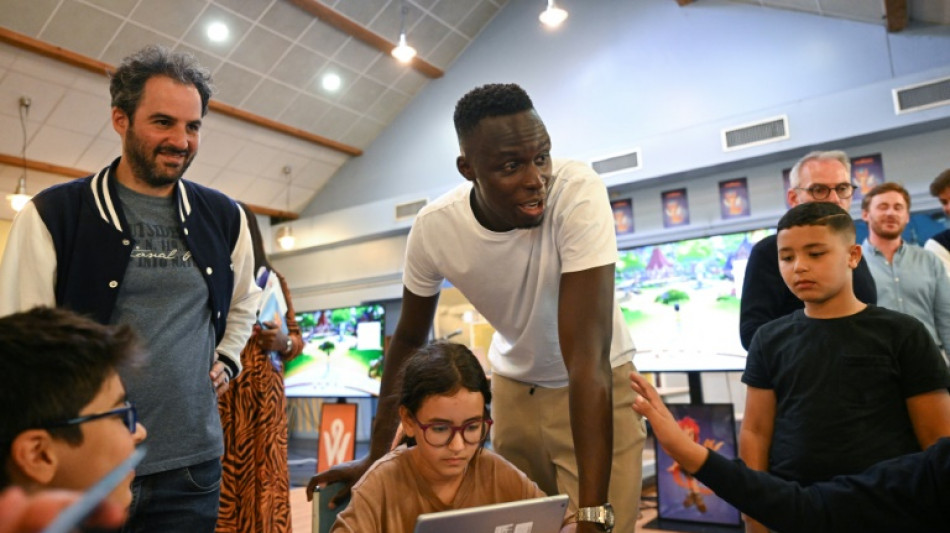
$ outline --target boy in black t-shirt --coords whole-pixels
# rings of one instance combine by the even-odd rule
[[[808,484],[829,479],[834,475],[858,473],[880,461],[926,448],[941,437],[950,435],[950,375],[934,342],[922,324],[910,316],[859,302],[852,289],[852,272],[861,257],[861,247],[855,244],[855,227],[849,214],[835,204],[814,202],[796,206],[779,220],[777,237],[780,272],[788,288],[805,303],[805,308],[766,324],[753,337],[743,378],[748,387],[745,413],[740,434],[740,457],[753,469],[769,471],[785,479]]]

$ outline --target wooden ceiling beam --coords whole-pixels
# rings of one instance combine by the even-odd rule
[[[0,27],[0,41],[11,45],[100,75],[107,76],[109,72],[115,70],[114,66],[44,42],[16,32]],[[209,109],[227,116],[280,133],[294,137],[352,156],[362,156],[362,150],[267,118],[222,103],[212,99],[209,103]]]
[[[289,0],[295,5],[333,27],[379,50],[388,56],[397,44],[376,33],[317,0]],[[444,74],[442,70],[417,56],[411,61],[410,66],[431,79],[441,78]]]
[[[41,161],[26,159],[25,166],[29,170],[58,175],[74,179],[89,176],[92,172],[86,170],[63,166]],[[255,214],[272,217],[283,220],[297,220],[300,216],[296,213],[250,204],[246,204]],[[8,165],[19,168],[24,167],[24,159],[21,157],[0,153],[0,164]]]
[[[694,2],[694,0],[676,0],[677,4],[682,7],[690,4]]]
[[[907,0],[885,0],[884,2],[886,23],[887,31],[894,33],[899,32],[905,29],[907,25],[909,17]]]

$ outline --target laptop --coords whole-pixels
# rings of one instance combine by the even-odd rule
[[[441,533],[450,532],[481,533],[557,533],[561,528],[568,503],[568,495],[552,496],[476,507],[424,514],[418,516],[414,533]]]

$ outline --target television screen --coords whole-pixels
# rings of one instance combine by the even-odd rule
[[[700,353],[745,354],[739,339],[739,305],[745,268],[752,246],[765,236],[775,232],[771,229],[750,231],[705,237],[621,250],[616,270],[616,298],[639,351]]]
[[[285,365],[284,372],[285,391],[288,397],[354,397],[378,395],[382,368],[384,325],[384,307],[378,304],[300,312],[295,315],[302,334],[305,346],[302,354]]]

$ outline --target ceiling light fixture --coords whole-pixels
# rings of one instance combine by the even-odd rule
[[[324,75],[321,80],[321,84],[324,89],[330,92],[334,92],[338,90],[341,86],[342,82],[341,78],[336,74],[331,72]]]
[[[292,232],[292,228],[288,225],[280,228],[277,233],[277,241],[280,248],[285,251],[293,249],[295,245],[295,238]]]
[[[19,212],[31,198],[27,191],[26,185],[27,171],[27,162],[26,155],[27,137],[26,122],[31,104],[31,99],[26,96],[21,96],[19,100],[19,113],[23,138],[21,154],[23,165],[22,173],[19,179],[14,194],[7,195],[7,199],[9,200],[14,211]]]
[[[295,238],[292,232],[292,227],[288,224],[279,229],[276,236],[279,247],[283,250],[286,251],[293,249],[295,245]],[[287,178],[287,210],[290,211],[290,204],[292,177],[292,168],[289,164],[282,167],[281,171]]]
[[[406,25],[406,17],[408,13],[408,9],[403,0],[401,7],[401,15],[400,34],[397,46],[392,49],[391,55],[403,64],[408,64],[416,56],[417,52],[414,48],[407,43],[405,27]]]
[[[207,26],[206,33],[208,38],[213,42],[225,42],[229,36],[229,29],[223,22],[213,22]]]
[[[568,12],[561,8],[555,6],[554,0],[547,0],[547,7],[539,16],[539,20],[546,26],[550,28],[558,28],[568,17]]]

